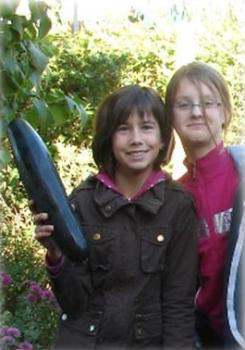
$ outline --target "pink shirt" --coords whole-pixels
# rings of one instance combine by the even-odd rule
[[[231,215],[234,201],[235,194],[239,181],[239,177],[232,159],[222,143],[202,158],[197,160],[194,165],[186,162],[188,172],[179,180],[194,196],[200,221],[199,240],[199,271],[201,279],[201,285],[196,297],[196,308],[208,316],[212,327],[219,335],[223,335],[224,329],[224,278],[225,260],[227,252],[227,234],[230,228]]]
[[[135,199],[154,186],[158,183],[165,180],[168,176],[167,173],[162,171],[163,170],[159,170],[157,171],[153,171],[149,177],[146,180],[142,186],[139,190],[130,200]],[[121,193],[119,189],[117,187],[112,177],[106,173],[104,172],[100,172],[96,177],[106,186],[116,192]]]

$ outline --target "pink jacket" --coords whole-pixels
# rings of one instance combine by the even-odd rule
[[[239,180],[238,174],[231,157],[224,147],[223,142],[204,157],[198,160],[193,164],[186,162],[188,172],[179,180],[194,196],[200,221],[199,238],[199,263],[200,287],[196,296],[196,306],[198,310],[205,314],[208,318],[212,327],[218,334],[223,335],[224,329],[224,277],[225,263],[227,252],[227,234],[230,228],[231,216],[234,199]]]

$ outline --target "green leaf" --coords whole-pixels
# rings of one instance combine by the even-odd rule
[[[20,2],[20,0],[1,0],[0,5],[0,17],[8,17],[13,15],[14,14],[15,14],[17,8]]]
[[[12,30],[10,25],[8,24],[4,24],[6,25],[1,25],[1,29],[4,34],[5,35],[1,35],[1,41],[2,49],[4,52],[5,48],[9,48],[10,43],[12,42],[13,36]]]
[[[29,78],[32,84],[36,89],[38,91],[39,91],[41,79],[40,78],[40,74],[37,73],[37,72],[33,72],[31,73]]]
[[[85,110],[81,104],[76,102],[75,98],[73,98],[66,96],[65,99],[66,97],[67,104],[70,111],[73,115],[79,115],[81,127],[82,130],[85,125],[87,121],[88,117],[88,116]]]
[[[32,65],[36,68],[37,72],[42,73],[46,67],[46,66],[48,63],[48,57],[41,51],[37,45],[34,45],[31,41],[29,44],[29,48],[31,60]]]
[[[56,126],[63,124],[71,115],[70,114],[66,104],[64,102],[62,103],[54,103],[49,105],[49,109],[53,117],[55,125]]]
[[[3,149],[0,149],[0,169],[6,166],[7,164],[10,160],[10,155],[9,151],[5,148],[1,148]]]
[[[36,118],[38,118],[38,122],[40,126],[45,124],[49,121],[52,116],[50,112],[46,103],[42,100],[38,99],[34,99],[33,102],[34,113],[35,111],[36,113]]]
[[[2,72],[1,77],[1,86],[3,95],[7,97],[10,96],[12,97],[13,94],[17,93],[20,87],[19,86],[13,78],[4,72]]]
[[[46,35],[49,31],[51,28],[52,24],[50,19],[47,15],[43,15],[40,19],[40,22],[38,30],[39,33],[38,36],[40,39],[46,36]]]
[[[37,21],[38,20],[45,14],[46,14],[48,7],[48,5],[43,1],[30,0],[29,3],[29,8],[31,12],[31,17],[33,21]]]
[[[32,21],[30,20],[27,25],[25,29],[25,33],[28,40],[29,40],[29,39],[34,41],[36,39],[37,35],[37,30],[34,25]]]
[[[6,121],[0,119],[0,139],[1,139],[7,135],[7,125]]]
[[[19,16],[15,15],[12,20],[12,29],[19,33],[20,39],[24,38],[23,37],[24,29],[26,21],[26,18],[23,16]]]

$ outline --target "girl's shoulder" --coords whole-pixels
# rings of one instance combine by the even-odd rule
[[[95,175],[91,174],[93,175],[89,175],[85,180],[81,181],[81,182],[78,186],[74,188],[70,195],[70,198],[74,198],[76,195],[80,194],[84,191],[88,190],[94,190],[98,181]]]
[[[194,201],[192,193],[183,185],[175,180],[174,180],[171,178],[170,178],[165,181],[165,188],[167,193],[169,193],[169,195],[176,196],[176,197],[185,199],[185,200],[193,202]]]
[[[241,145],[232,145],[227,147],[226,149],[233,159],[235,163],[237,168],[241,175],[245,176],[245,145],[239,144]]]

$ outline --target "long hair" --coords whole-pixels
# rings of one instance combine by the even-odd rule
[[[126,121],[133,113],[137,113],[142,119],[146,114],[152,114],[158,123],[160,130],[162,142],[164,143],[164,147],[160,151],[154,165],[155,168],[159,168],[161,165],[165,165],[169,162],[173,148],[173,138],[172,127],[168,122],[166,116],[164,104],[161,98],[156,91],[148,87],[141,87],[137,85],[132,85],[121,88],[106,98],[97,111],[95,122],[95,132],[92,144],[92,149],[94,160],[100,171],[104,171],[113,176],[115,169],[115,161],[112,150],[112,137],[118,126]]]

